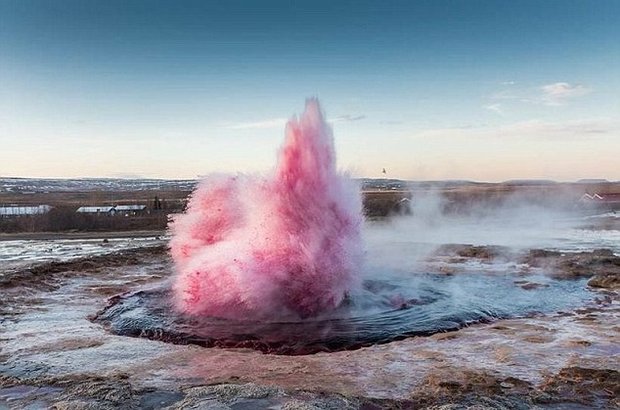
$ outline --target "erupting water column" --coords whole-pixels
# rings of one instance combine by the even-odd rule
[[[274,173],[263,178],[240,175],[209,177],[202,181],[190,199],[186,213],[176,216],[171,224],[172,239],[170,245],[176,271],[174,290],[176,307],[186,314],[238,319],[282,319],[290,316],[309,317],[336,308],[351,290],[359,285],[358,275],[362,251],[360,232],[362,219],[359,189],[348,177],[337,172],[332,130],[323,117],[318,100],[310,98],[300,119],[293,118],[287,123],[285,142],[279,153],[278,162]]]

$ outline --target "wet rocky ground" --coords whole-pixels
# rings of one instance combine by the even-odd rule
[[[424,261],[426,270],[446,275],[475,271],[488,276],[509,268],[514,272],[513,286],[534,290],[546,283],[531,280],[533,272],[569,281],[588,277],[592,300],[573,309],[472,325],[456,331],[405,339],[359,349],[297,356],[271,355],[248,349],[207,348],[113,335],[91,319],[115,295],[159,285],[169,280],[171,268],[164,246],[129,250],[64,262],[53,262],[3,272],[0,282],[0,408],[103,409],[107,408],[230,409],[391,409],[422,408],[437,409],[618,408],[620,404],[620,303],[617,295],[620,258],[611,251],[565,252],[545,250],[515,251],[507,248],[448,244],[439,248]]]

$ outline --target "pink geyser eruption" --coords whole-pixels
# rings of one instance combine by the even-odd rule
[[[337,171],[332,130],[325,120],[317,99],[308,99],[302,118],[291,118],[286,127],[286,137],[279,154],[276,169],[265,177],[245,176],[211,176],[202,181],[191,196],[186,213],[176,216],[171,224],[172,238],[170,245],[176,271],[174,286],[175,306],[185,314],[240,319],[276,319],[293,315],[309,317],[338,307],[346,296],[359,285],[358,274],[362,251],[360,230],[362,219],[359,189],[351,179]]]

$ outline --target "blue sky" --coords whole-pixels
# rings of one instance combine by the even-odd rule
[[[548,178],[562,180],[585,178],[620,179],[620,4],[616,1],[215,1],[60,1],[0,0],[0,175],[45,177],[124,176],[188,178],[212,172],[260,172],[272,168],[286,118],[302,110],[305,97],[317,95],[334,127],[340,167],[356,176],[378,177],[385,167],[389,177],[415,179],[468,179],[492,181],[520,178]]]

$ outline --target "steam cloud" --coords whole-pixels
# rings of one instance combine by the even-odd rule
[[[348,177],[337,172],[332,130],[323,117],[318,100],[308,99],[301,119],[293,118],[287,124],[285,141],[280,151],[276,169],[266,177],[242,176],[212,176],[205,179],[191,196],[186,213],[176,216],[170,226],[173,237],[170,244],[176,271],[174,290],[176,307],[186,314],[241,319],[273,319],[292,315],[308,317],[336,308],[350,292],[358,287],[362,248],[360,231],[362,223],[361,201],[358,187]]]

